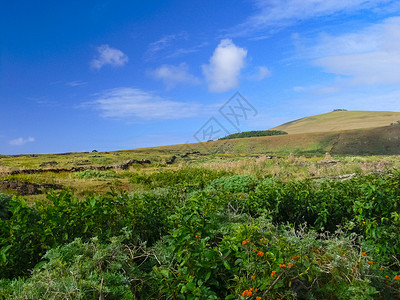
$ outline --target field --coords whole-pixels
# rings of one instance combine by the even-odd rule
[[[58,154],[0,156],[0,299],[129,299],[397,299],[400,295],[400,164],[399,125],[374,128],[305,133],[215,141],[199,144],[178,145],[109,152],[62,153]]]
[[[399,202],[400,156],[325,156],[285,154],[220,153],[209,150],[188,152],[179,146],[104,153],[97,152],[48,155],[1,157],[1,180],[42,184],[38,194],[10,197],[22,190],[4,190],[0,197],[1,234],[0,267],[0,299],[98,299],[101,293],[107,299],[373,299],[392,299],[398,297],[400,284]],[[60,190],[52,191],[45,188],[45,184],[60,184]]]
[[[335,111],[333,112],[327,113],[304,118],[286,123],[271,129],[276,130],[281,130],[292,134],[316,132],[321,132],[338,131],[356,129],[374,128],[388,126],[392,123],[396,123],[400,118],[400,112],[380,111]]]

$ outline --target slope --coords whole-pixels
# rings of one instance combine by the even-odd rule
[[[322,132],[340,131],[345,130],[367,128],[371,128],[387,126],[400,120],[400,112],[380,111],[335,111],[333,112],[307,117],[297,120],[289,122],[270,129],[275,130],[281,130],[293,134],[301,133]]]

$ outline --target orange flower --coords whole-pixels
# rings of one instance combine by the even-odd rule
[[[199,235],[195,235],[195,238],[201,238],[201,236]]]
[[[384,267],[382,267],[378,269],[381,271],[384,271]]]
[[[394,278],[395,280],[399,280],[400,282],[400,275],[396,275]]]
[[[180,273],[178,273],[177,275],[179,278],[180,274]]]
[[[248,290],[243,291],[242,296],[243,297],[247,296],[251,296],[252,294],[252,289]]]
[[[242,245],[243,245],[247,244],[250,240],[249,237],[247,240],[246,238],[243,242],[242,240]]]
[[[361,254],[362,256],[366,256],[366,252],[362,252]]]
[[[376,262],[372,261],[368,261],[368,264],[372,265],[373,264]]]
[[[272,271],[271,276],[272,278],[276,273],[276,271]]]
[[[286,265],[284,264],[280,264],[279,267],[282,268],[286,268]]]
[[[256,300],[261,300],[263,298],[259,297],[256,297]]]
[[[253,248],[252,252],[256,252],[258,250],[254,249]]]
[[[255,279],[255,278],[254,274],[252,277],[251,275],[251,279]]]
[[[294,264],[289,262],[287,268],[290,268],[296,266]]]
[[[390,278],[387,274],[385,277],[386,279],[390,279]]]
[[[295,260],[301,258],[298,256],[292,256],[292,259]]]
[[[257,254],[258,256],[262,256],[265,254],[261,251],[258,251]]]

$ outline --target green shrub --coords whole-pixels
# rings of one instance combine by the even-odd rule
[[[10,215],[9,210],[9,204],[13,196],[1,193],[0,194],[0,219],[3,220],[8,219]]]
[[[111,171],[103,171],[88,169],[81,172],[75,174],[75,176],[81,179],[101,178],[115,178],[116,176],[115,172]]]
[[[261,130],[259,131],[251,131],[235,133],[224,137],[219,139],[220,140],[232,139],[241,138],[255,137],[266,136],[285,135],[289,133],[283,131],[277,130]]]
[[[258,183],[256,179],[249,175],[235,175],[228,177],[224,177],[218,178],[212,181],[208,187],[210,189],[217,189],[215,190],[231,193],[247,193],[254,189]]]
[[[184,168],[176,170],[165,170],[157,172],[152,173],[147,175],[134,173],[131,177],[131,183],[138,183],[148,185],[152,187],[169,187],[178,185],[183,186],[194,189],[201,189],[205,187],[208,183],[217,178],[227,175],[227,171],[219,171],[211,170],[203,168]]]

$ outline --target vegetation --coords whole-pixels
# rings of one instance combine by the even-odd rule
[[[333,111],[333,112],[307,117],[301,119],[286,123],[271,129],[276,130],[282,130],[287,132],[290,134],[337,131],[359,129],[373,128],[387,126],[396,121],[399,120],[400,112],[380,111]]]
[[[38,201],[29,207],[23,198],[1,196],[9,214],[0,221],[0,299],[99,299],[101,281],[102,293],[109,299],[293,299],[391,299],[398,296],[400,284],[400,242],[398,238],[400,227],[399,213],[400,173],[359,175],[344,181],[329,179],[311,179],[288,180],[274,176],[255,176],[235,174],[210,168],[188,167],[173,171],[163,170],[149,174],[131,173],[132,185],[142,184],[145,189],[132,193],[110,191],[107,195],[91,196],[79,201],[71,192],[50,193],[45,201]]]
[[[178,145],[125,151],[36,155],[0,156],[0,181],[5,187],[0,194],[0,299],[98,299],[103,296],[107,299],[245,299],[251,300],[282,299],[393,299],[400,297],[400,156],[362,156],[368,154],[400,154],[400,145],[394,137],[399,135],[400,126],[389,126],[361,130],[303,133],[268,137],[232,139],[199,144]],[[399,115],[387,112],[377,113],[374,119],[363,112],[336,111],[329,114],[307,118],[284,125],[291,130],[309,128],[322,121],[333,126],[341,118],[351,115],[356,123],[347,118],[344,126],[377,125]],[[18,196],[16,186],[29,184],[41,187],[51,184],[64,187],[58,191],[35,190],[35,195]]]
[[[267,136],[284,135],[288,133],[283,131],[277,130],[262,130],[260,131],[251,131],[234,133],[219,139],[219,140],[223,140],[240,138],[257,137],[263,136]]]

